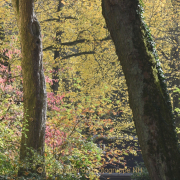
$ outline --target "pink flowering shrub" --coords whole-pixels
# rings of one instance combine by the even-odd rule
[[[48,92],[47,95],[47,104],[49,109],[59,112],[60,110],[60,105],[64,104],[63,103],[63,98],[65,97],[64,93],[63,95],[54,95],[54,93],[52,92]]]
[[[54,126],[56,125],[46,125],[46,129],[45,142],[47,145],[48,146],[52,147],[52,148],[61,146],[66,139],[67,136],[65,132],[60,131]]]

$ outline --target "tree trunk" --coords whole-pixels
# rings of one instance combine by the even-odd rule
[[[51,87],[52,90],[55,95],[57,95],[59,84],[59,69],[60,69],[59,65],[55,65],[55,67],[53,67],[52,77],[53,81],[53,83]],[[59,58],[62,52],[61,51],[61,47],[60,49],[56,49],[54,52],[54,56],[55,64],[60,63],[58,63],[56,58]],[[56,42],[60,44],[61,43],[61,39],[62,31],[58,30],[56,32]],[[62,2],[61,1],[63,0],[59,0],[58,9],[57,7],[57,12],[60,12],[63,7],[64,6]],[[60,17],[57,18],[59,18],[58,21],[60,24]]]
[[[33,170],[32,161],[32,153],[27,149],[29,148],[35,150],[39,155],[44,156],[45,127],[46,111],[46,89],[42,63],[42,51],[41,32],[39,23],[35,16],[34,9],[34,0],[12,0],[13,5],[16,16],[20,34],[22,55],[22,64],[23,84],[23,88],[24,96],[23,94],[24,108],[24,115],[22,135],[21,141],[20,156],[20,161],[24,161],[26,157],[29,164],[28,171],[39,173],[45,175],[45,171],[41,171],[44,167],[41,163],[38,165],[39,169],[35,168]],[[19,175],[23,175],[23,172],[28,170],[24,167],[19,169]],[[42,158],[42,163],[43,165],[44,158]]]
[[[143,158],[152,180],[178,180],[180,176],[180,153],[178,148],[177,139],[173,118],[171,105],[164,78],[155,48],[148,29],[142,18],[142,7],[139,2],[139,0],[102,0],[102,12],[115,45],[117,54],[122,66],[128,88],[130,106],[133,112],[133,117],[135,124],[139,142],[141,147]]]
[[[171,77],[171,87],[173,90],[174,91],[176,86],[177,87],[180,88],[180,80],[179,73],[180,67],[178,62],[179,60],[179,43],[178,41],[179,37],[175,38],[177,39],[177,46],[173,47],[171,50],[171,63],[170,65],[173,71]],[[172,92],[173,104],[172,103],[174,114],[175,123],[176,127],[180,128],[180,118],[179,113],[175,110],[176,108],[180,109],[180,104],[179,100],[180,96],[179,92]],[[179,141],[180,139],[180,132],[178,135]]]
[[[180,48],[179,47],[179,31],[180,29],[178,24],[179,18],[179,14],[180,2],[173,0],[172,1],[173,11],[176,16],[174,19],[174,27],[170,29],[170,32],[172,35],[171,39],[172,37],[173,42],[175,42],[175,46],[174,44],[171,50],[171,62],[170,66],[172,67],[173,71],[172,85],[172,89],[175,90],[174,87],[176,87],[180,88],[180,79],[179,72],[180,68],[179,61],[180,58],[179,57]],[[173,92],[172,95],[173,101],[173,105],[174,115],[176,127],[180,128],[180,117],[179,113],[176,112],[175,109],[178,108],[180,109],[180,94],[177,92]],[[178,135],[179,141],[180,139],[180,132]]]

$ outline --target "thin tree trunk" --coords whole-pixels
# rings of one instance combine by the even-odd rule
[[[139,142],[141,147],[143,158],[152,180],[178,180],[180,176],[180,154],[177,143],[177,136],[175,129],[170,101],[163,75],[152,39],[147,27],[142,18],[142,9],[139,0],[102,0],[102,12],[115,45],[117,54],[122,66],[128,88],[130,106],[133,112],[133,117],[135,124]]]
[[[55,67],[53,67],[53,71],[52,75],[53,83],[51,87],[52,90],[55,95],[57,95],[59,84],[59,69],[60,69],[59,65],[55,65]],[[55,64],[60,63],[58,63],[56,58],[59,58],[60,57],[62,52],[61,51],[61,47],[60,49],[56,49],[54,52],[54,56]],[[60,43],[59,44],[61,43],[61,39],[62,31],[58,30],[57,29],[56,36],[56,42]],[[61,1],[63,0],[58,0],[59,4],[58,5],[57,12],[60,12],[63,7],[64,6],[62,2]],[[59,16],[58,22],[60,23],[60,18]]]
[[[61,58],[62,61],[62,59],[64,55],[64,53],[62,51],[62,47],[59,48],[55,49],[54,53],[55,67],[53,67],[52,77],[53,81],[53,83],[51,87],[52,91],[56,96],[58,91],[59,85],[59,80],[60,82],[59,75],[59,69],[60,69],[59,65],[56,65],[60,63],[57,61],[60,61],[59,59],[57,60],[57,58]],[[65,91],[69,91],[70,86],[69,83],[70,83],[68,79],[65,77],[63,77],[62,80],[64,88]],[[58,29],[56,32],[56,42],[59,44],[61,44],[61,38],[63,37],[61,37],[63,33],[63,31]],[[62,0],[58,0],[59,3],[57,8],[57,12],[60,12],[64,6],[64,3],[63,5]],[[58,22],[59,22],[59,26],[61,22],[62,21],[60,16]]]
[[[34,0],[12,0],[13,5],[16,16],[20,34],[22,55],[22,63],[23,85],[23,89],[24,115],[22,135],[21,141],[20,156],[20,161],[24,161],[26,157],[29,163],[32,163],[32,154],[31,152],[28,156],[29,151],[28,148],[32,148],[35,151],[42,156],[44,156],[45,127],[46,111],[46,89],[42,63],[42,49],[41,32],[39,23],[35,15],[34,10]],[[45,175],[45,171],[40,171],[45,167],[40,167],[37,172],[37,167],[33,169],[32,164],[28,166],[28,170],[32,172],[36,172]],[[23,171],[27,171],[26,168],[20,168],[19,175],[23,175]],[[44,159],[39,165],[43,164]],[[24,130],[27,129],[28,131]]]

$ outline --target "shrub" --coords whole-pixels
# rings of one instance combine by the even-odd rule
[[[131,177],[132,180],[151,180],[149,175],[149,171],[148,173],[146,166],[145,168],[144,162],[143,164],[142,162],[138,164],[136,161],[136,165],[135,169],[138,168],[136,169],[141,169],[142,167],[142,172],[134,172],[132,176]]]

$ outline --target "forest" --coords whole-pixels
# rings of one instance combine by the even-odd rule
[[[124,170],[128,172],[128,167],[124,159],[125,155],[132,154],[136,157],[138,152],[137,142],[140,146],[144,163],[143,167],[144,173],[133,173],[131,180],[179,180],[180,174],[180,103],[179,50],[179,36],[180,2],[173,0],[51,0],[0,0],[0,7],[0,138],[0,179],[28,179],[83,180],[87,179],[95,180],[100,178],[100,170],[110,164],[118,169],[117,164],[122,165]],[[123,139],[127,135],[135,144],[125,147]],[[118,149],[114,146],[117,139],[123,148]],[[101,143],[106,141],[110,147],[102,147]]]

